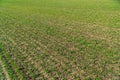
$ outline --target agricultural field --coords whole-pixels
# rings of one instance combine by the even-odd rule
[[[120,80],[120,0],[0,0],[0,80]]]

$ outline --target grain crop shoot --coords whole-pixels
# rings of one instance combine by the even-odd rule
[[[0,80],[119,80],[120,78],[120,0],[0,0]]]

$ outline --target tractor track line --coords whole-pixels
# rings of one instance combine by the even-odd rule
[[[5,66],[1,60],[0,59],[0,63],[2,67],[2,68],[7,80],[11,80],[7,71],[5,68]]]

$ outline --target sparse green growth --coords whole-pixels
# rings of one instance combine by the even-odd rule
[[[116,79],[116,75],[120,75],[120,16],[120,2],[117,0],[0,0],[0,42],[3,44],[0,44],[0,57],[5,66],[6,70],[7,70],[9,75],[12,80],[20,80],[18,79],[25,80],[101,80]],[[2,73],[2,69],[0,69],[1,71]]]

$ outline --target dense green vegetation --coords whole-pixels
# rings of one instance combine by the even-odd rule
[[[120,61],[120,0],[0,0],[0,43],[3,43],[4,51],[0,55],[3,62],[10,76],[11,80],[20,80],[18,79],[27,80],[84,80],[114,80],[118,79],[120,75],[120,69],[119,71]]]

